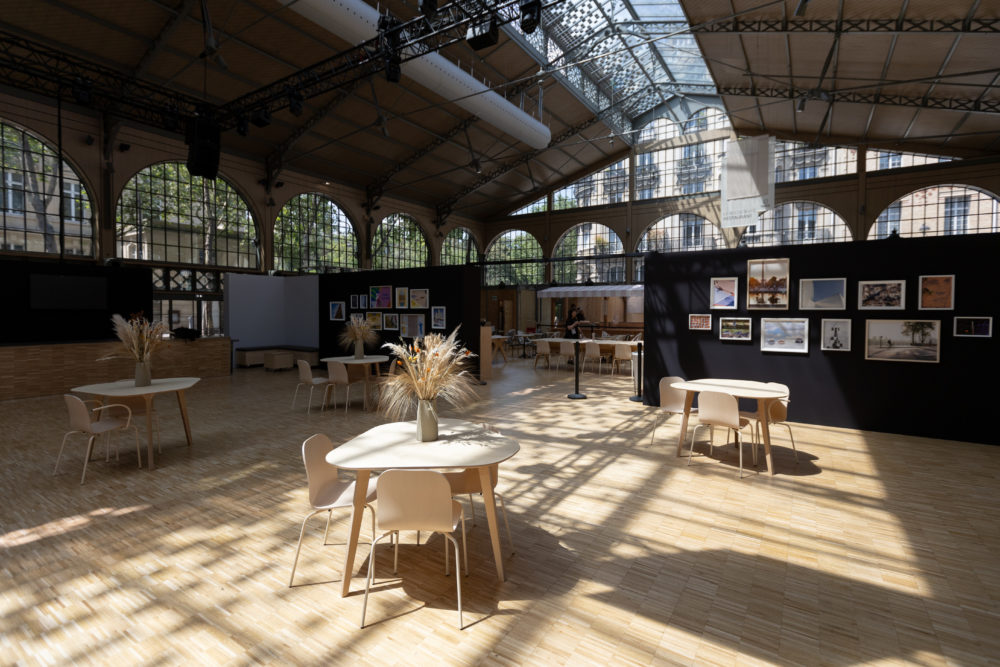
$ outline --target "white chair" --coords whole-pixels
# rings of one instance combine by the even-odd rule
[[[342,362],[332,361],[328,363],[329,385],[326,391],[333,395],[334,405],[334,409],[336,406],[336,386],[345,386],[345,414],[349,406],[350,400],[350,389],[352,385],[361,384],[366,384],[365,377],[360,377],[352,379],[349,374],[346,365]],[[326,404],[328,394],[324,392],[324,404]]]
[[[742,479],[743,459],[743,452],[741,430],[750,424],[750,420],[739,415],[738,401],[734,396],[720,392],[702,391],[699,395],[699,423],[695,428],[693,432],[688,464],[690,466],[697,429],[703,426],[719,426],[735,432],[739,453],[739,475]],[[756,447],[752,444],[752,454],[756,465]],[[710,454],[715,451],[710,434]]]
[[[461,596],[461,577],[458,572],[459,564],[459,546],[453,534],[461,525],[463,548],[465,552],[465,535],[464,512],[460,503],[452,498],[449,484],[443,473],[430,470],[408,470],[390,469],[381,474],[377,481],[378,511],[376,523],[382,534],[373,538],[368,565],[368,573],[362,610],[361,627],[365,627],[365,618],[368,598],[374,575],[374,563],[375,547],[380,540],[401,530],[422,530],[441,533],[445,538],[445,575],[449,574],[448,553],[448,542],[453,543],[456,569],[457,604],[460,630],[463,626]],[[394,561],[394,575],[398,569],[398,537],[395,542]],[[467,552],[464,570],[468,576]]]
[[[631,369],[632,355],[632,347],[626,343],[616,343],[614,346],[614,355],[612,360],[613,364],[613,370],[620,367],[622,363],[629,363]]]
[[[475,527],[475,511],[472,494],[483,494],[479,472],[475,467],[458,472],[452,472],[444,473],[449,483],[453,496],[468,495],[473,524]],[[498,472],[499,464],[494,464],[489,467],[494,498],[499,501],[502,514],[509,547],[512,555],[514,550],[503,497],[495,491],[498,480]]]
[[[134,431],[137,451],[138,465],[141,469],[141,451],[136,427],[132,423],[130,410],[127,405],[119,404],[100,405],[92,409],[81,399],[75,395],[65,394],[64,399],[68,412],[71,430],[65,434],[56,461],[53,475],[58,474],[58,468],[67,439],[73,434],[81,434],[89,436],[80,484],[84,483],[88,463],[91,458],[95,440],[103,434],[106,438],[106,460],[110,459],[110,434],[115,431],[124,431],[130,428]],[[116,444],[116,461],[119,457]]]
[[[324,545],[326,545],[333,509],[352,507],[356,484],[354,480],[340,480],[338,468],[326,462],[325,456],[335,447],[328,437],[322,434],[316,434],[305,440],[302,446],[302,456],[307,477],[309,500],[312,510],[303,520],[288,587],[292,586],[306,526],[309,519],[320,512],[326,511],[328,515],[324,537]],[[377,479],[373,477],[369,479],[366,497],[366,506],[372,513],[372,532],[374,537],[375,527],[375,511],[370,502],[375,500]]]
[[[574,359],[575,353],[575,342],[571,341],[559,341],[559,349],[558,356],[566,360],[567,366],[569,361]],[[559,364],[557,361],[557,369],[559,368]]]
[[[789,402],[790,392],[788,386],[780,383],[768,382],[769,386],[784,393],[784,397],[771,401],[768,407],[768,426],[780,425],[788,429],[789,438],[793,448],[793,453],[796,464],[798,461],[797,452],[791,427],[787,422],[787,410]],[[755,421],[755,435],[758,445],[762,443],[761,430],[757,412],[740,412],[740,415]]]
[[[682,382],[685,380],[678,376],[666,376],[660,379],[658,386],[660,401],[659,406],[655,413],[653,430],[651,436],[651,447],[655,437],[655,432],[660,414],[683,414],[687,393],[685,390],[672,388],[671,384],[678,382]],[[692,407],[688,414],[697,414],[699,409]]]
[[[600,351],[600,344],[596,341],[592,341],[584,343],[584,355],[582,360],[583,368],[580,370],[584,370],[588,361],[597,361],[598,365],[598,373],[600,374],[603,362],[603,357]]]
[[[546,368],[550,368],[551,355],[550,348],[550,342],[543,339],[536,340],[536,348],[535,359],[533,368],[537,368],[538,360],[544,357],[546,363]]]
[[[318,386],[324,386],[324,398],[329,387],[329,380],[325,377],[314,377],[309,363],[305,360],[300,359],[297,362],[299,377],[299,382],[296,387],[293,397],[292,408],[294,409],[299,389],[304,386],[310,387],[309,400],[307,407],[307,415],[311,409],[311,403],[314,389]],[[325,409],[325,400],[323,406]]]

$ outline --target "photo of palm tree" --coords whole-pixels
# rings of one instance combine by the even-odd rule
[[[789,259],[770,259],[748,260],[747,285],[747,309],[788,309]]]
[[[866,336],[865,359],[870,360],[919,362],[930,363],[938,363],[940,355],[940,320],[866,320]]]

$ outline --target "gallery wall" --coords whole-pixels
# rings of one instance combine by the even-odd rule
[[[1000,362],[995,326],[1000,320],[1000,300],[993,294],[997,283],[995,265],[1000,235],[974,235],[690,253],[648,254],[646,260],[645,315],[645,403],[658,404],[658,379],[663,376],[734,378],[785,383],[790,389],[789,420],[816,424],[996,444],[1000,442],[987,417],[997,411],[995,378]],[[939,362],[866,360],[866,320],[940,320]],[[747,260],[785,258],[789,261],[788,310],[747,309]],[[761,318],[805,318],[809,324],[807,353],[771,352],[761,350]],[[846,277],[846,307],[842,310],[799,310],[800,279]],[[859,310],[858,281],[882,281],[905,280],[905,307],[901,310]],[[950,310],[922,310],[918,308],[920,275],[955,275],[954,308]],[[820,330],[823,317],[851,320],[850,351],[821,350]],[[729,276],[739,277],[737,309],[723,310],[710,308],[710,279]],[[993,317],[993,337],[957,337],[952,333],[955,316]],[[751,339],[746,342],[719,339],[719,317],[751,317]],[[711,331],[689,330],[689,314],[712,314]],[[872,355],[886,353],[872,345]]]
[[[289,346],[318,347],[318,319],[315,306],[318,296],[318,279],[316,275],[298,276],[276,276],[234,273],[226,273],[224,277],[225,302],[224,307],[224,329],[233,341],[233,348],[276,346]]]

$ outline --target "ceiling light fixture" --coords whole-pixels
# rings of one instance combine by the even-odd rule
[[[802,112],[805,110],[808,98],[805,95],[799,98],[796,108],[796,112]]]
[[[521,31],[525,34],[531,34],[536,30],[540,22],[542,5],[541,0],[520,0],[519,6],[520,12],[520,25]]]

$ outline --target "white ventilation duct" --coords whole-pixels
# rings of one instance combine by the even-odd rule
[[[509,135],[536,149],[546,148],[551,140],[550,129],[518,108],[437,53],[429,53],[402,64],[402,73],[416,82],[449,100]],[[379,12],[361,0],[280,0],[283,4],[325,29],[355,46],[376,36]]]

